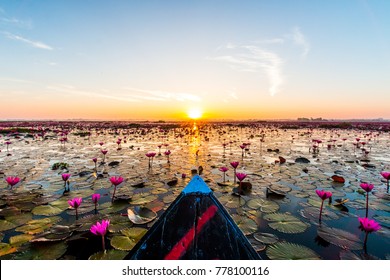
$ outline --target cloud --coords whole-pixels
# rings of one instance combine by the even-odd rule
[[[213,58],[208,58],[209,60],[213,60],[222,62],[226,64],[233,69],[238,71],[247,72],[259,72],[265,73],[268,78],[269,84],[269,92],[271,96],[273,96],[280,91],[280,88],[283,83],[282,70],[284,62],[277,54],[271,51],[252,45],[242,45],[232,48],[228,49],[232,54],[222,56],[218,56]]]
[[[132,98],[131,96],[120,96],[104,94],[82,90],[77,89],[72,86],[68,85],[55,85],[53,86],[48,86],[47,89],[54,91],[65,93],[73,95],[82,95],[92,97],[98,97],[115,100],[129,102],[141,102],[140,100]]]
[[[303,58],[305,58],[309,52],[311,47],[310,44],[299,28],[300,27],[294,27],[293,30],[292,35],[293,43],[303,48],[302,54],[301,54]]]
[[[21,28],[28,29],[32,29],[33,26],[31,21],[19,20],[21,19],[5,17],[0,17],[0,23],[4,24],[5,25],[10,25],[15,26]]]
[[[2,33],[8,38],[14,40],[20,41],[25,43],[33,47],[41,49],[49,50],[53,50],[54,49],[50,46],[44,43],[38,41],[34,41],[24,38],[20,36],[16,35],[6,32],[7,33]]]
[[[197,102],[202,101],[200,97],[193,94],[187,93],[176,93],[157,90],[149,90],[134,88],[124,88],[127,90],[134,92],[142,93],[148,95],[131,95],[134,97],[142,99],[150,100],[163,101],[174,100],[182,102],[187,101]]]

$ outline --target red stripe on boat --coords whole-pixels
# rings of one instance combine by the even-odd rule
[[[203,213],[201,217],[199,217],[197,225],[195,230],[195,226],[191,228],[179,242],[175,244],[175,245],[165,258],[165,260],[177,260],[183,255],[184,255],[188,248],[191,244],[196,234],[198,234],[209,220],[213,218],[218,209],[215,205],[212,205]]]

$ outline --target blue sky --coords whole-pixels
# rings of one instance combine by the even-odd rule
[[[0,112],[0,118],[105,118],[109,119],[146,118],[178,118],[191,108],[197,107],[207,116],[215,118],[294,118],[305,116],[335,118],[389,118],[390,84],[390,1],[159,1],[22,1],[0,0],[0,97],[5,101]]]

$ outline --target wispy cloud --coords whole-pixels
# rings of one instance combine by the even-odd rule
[[[294,27],[293,30],[292,35],[293,43],[303,48],[302,54],[301,54],[303,58],[307,58],[306,57],[309,52],[311,47],[310,44],[307,39],[301,31],[299,27]]]
[[[131,96],[138,98],[148,100],[163,101],[174,100],[182,102],[187,101],[199,102],[202,99],[198,96],[190,93],[179,93],[169,92],[157,90],[148,90],[135,88],[131,88],[127,87],[128,88],[123,88],[125,89],[132,92],[142,93],[148,95],[140,95],[136,94]]]
[[[33,27],[32,22],[29,20],[23,20],[12,17],[13,18],[7,17],[0,17],[0,23],[6,26],[14,26],[25,29],[32,29]]]
[[[256,72],[265,73],[268,78],[269,84],[269,93],[273,96],[280,91],[280,88],[283,83],[282,72],[283,64],[283,60],[275,53],[271,51],[252,45],[243,45],[235,47],[229,49],[232,53],[228,55],[223,56],[219,56],[209,59],[226,63],[230,67],[238,71],[249,72]]]
[[[38,41],[34,41],[11,33],[5,32],[2,33],[8,38],[13,40],[20,41],[29,45],[35,48],[43,49],[48,50],[53,50],[53,47],[50,46],[44,43]]]
[[[48,90],[60,92],[65,93],[72,95],[82,95],[91,97],[95,97],[110,99],[121,101],[130,102],[141,102],[140,100],[132,98],[132,97],[124,95],[119,96],[117,95],[103,94],[89,91],[81,90],[69,85],[56,85],[52,86],[48,86],[47,88]]]

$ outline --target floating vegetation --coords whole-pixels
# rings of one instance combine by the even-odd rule
[[[388,154],[390,125],[384,124],[351,124],[345,127],[336,124],[321,128],[314,122],[304,127],[297,123],[239,123],[198,124],[197,136],[193,134],[192,124],[164,123],[87,122],[41,123],[42,130],[36,130],[35,124],[1,122],[0,133],[7,136],[0,139],[1,145],[8,141],[13,143],[8,147],[13,153],[0,153],[0,259],[123,259],[150,227],[174,201],[191,179],[191,174],[201,174],[218,199],[264,259],[376,259],[390,258],[385,245],[389,238],[390,212],[387,173],[390,169]],[[366,254],[355,251],[363,249],[364,234],[360,230],[356,217],[363,217],[367,208],[369,217],[380,224],[381,230],[369,234]],[[91,226],[103,220],[111,220],[106,235],[106,251],[101,251],[100,239],[90,232]],[[324,200],[321,224],[319,218],[322,201],[316,194],[316,189],[331,192],[333,198]],[[367,192],[360,187],[361,183],[374,184],[367,204]],[[68,201],[76,198],[83,198],[77,209],[78,219],[74,207],[70,207]],[[238,192],[239,182],[236,173],[243,173],[247,175],[241,184],[242,192]],[[360,138],[369,154],[363,155],[355,138]],[[109,179],[114,177],[124,179],[116,185]],[[100,197],[95,201],[91,200],[94,194]],[[145,153],[154,153],[153,157],[146,157]],[[16,182],[5,178],[20,178]]]

